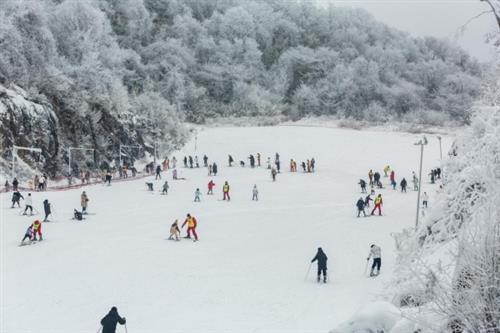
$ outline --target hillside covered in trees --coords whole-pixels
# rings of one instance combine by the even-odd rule
[[[97,147],[102,140],[94,137],[104,118],[111,125],[131,127],[149,137],[136,140],[141,144],[150,139],[181,138],[182,121],[202,123],[208,118],[235,116],[283,116],[295,119],[308,115],[327,115],[379,122],[398,120],[427,124],[468,123],[472,100],[477,96],[482,67],[464,51],[447,42],[433,38],[417,39],[380,23],[364,11],[332,7],[320,8],[307,1],[251,0],[93,0],[85,1],[51,0],[27,1],[6,0],[0,8],[0,84],[8,88],[12,83],[25,90],[31,100],[51,107],[67,139]],[[6,146],[20,139],[2,134]],[[62,148],[67,144],[66,139],[59,143]]]

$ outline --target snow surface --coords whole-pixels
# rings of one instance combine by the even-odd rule
[[[349,318],[367,303],[379,299],[385,292],[395,260],[394,242],[390,234],[414,225],[416,192],[404,194],[390,190],[385,177],[383,217],[356,218],[354,205],[360,195],[357,183],[372,168],[381,171],[386,163],[395,169],[397,182],[405,175],[411,186],[411,171],[418,167],[419,147],[412,145],[420,137],[412,134],[340,129],[279,126],[275,127],[215,128],[199,131],[196,144],[200,162],[204,152],[219,165],[214,196],[203,195],[201,203],[193,203],[194,191],[198,187],[206,194],[207,169],[179,169],[179,176],[188,180],[172,181],[170,172],[163,174],[171,186],[168,196],[158,194],[163,181],[155,181],[155,193],[147,192],[144,180],[87,187],[90,215],[82,222],[71,221],[73,208],[79,208],[81,190],[40,193],[33,194],[34,207],[41,212],[44,198],[52,202],[55,213],[54,222],[43,224],[44,242],[22,247],[17,246],[33,218],[19,216],[20,209],[10,209],[10,194],[1,194],[1,332],[96,332],[101,319],[114,304],[127,319],[128,332],[327,332]],[[274,184],[266,168],[227,167],[227,154],[231,153],[237,163],[258,152],[262,153],[262,162],[280,152],[283,171]],[[166,240],[170,224],[176,219],[182,221],[188,211],[198,219],[199,242]],[[315,281],[315,264],[304,280],[310,262],[320,245],[329,257],[330,283],[318,285]],[[364,276],[367,253],[372,242],[382,247],[382,274],[375,279]],[[311,157],[317,160],[317,172],[313,174],[288,173],[288,162],[291,157],[299,162]],[[436,138],[430,136],[424,159],[425,174],[439,163],[439,144]],[[222,201],[221,186],[226,179],[231,185],[231,202]],[[175,154],[180,164],[184,154],[194,154],[194,139],[180,152]],[[259,187],[260,202],[251,202],[253,183]],[[425,184],[431,206],[436,185]],[[450,148],[452,138],[443,136],[443,152]]]

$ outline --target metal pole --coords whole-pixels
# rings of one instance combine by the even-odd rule
[[[15,146],[13,147],[12,156],[12,179],[14,179],[16,174],[15,173],[15,157],[17,153],[17,150]]]
[[[157,148],[157,144],[158,143],[154,142],[154,166],[156,166]]]
[[[422,175],[423,153],[424,149],[424,145],[421,141],[420,143],[421,149],[420,160],[419,179],[419,183],[417,201],[416,220],[415,225],[415,229],[417,229],[419,220],[420,197],[421,193]]]
[[[71,148],[68,148],[68,177],[71,177]]]
[[[440,153],[440,163],[442,163],[442,144],[441,140],[442,140],[441,136],[438,136],[439,143]]]
[[[119,167],[121,167],[122,163],[122,156],[121,158],[122,150],[122,146],[120,143],[119,154]]]

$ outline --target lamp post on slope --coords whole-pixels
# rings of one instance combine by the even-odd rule
[[[419,178],[419,183],[418,187],[417,204],[416,216],[415,229],[419,228],[418,227],[419,218],[420,202],[421,189],[422,179],[422,171],[423,157],[424,147],[428,142],[426,137],[424,135],[423,139],[422,139],[417,142],[413,144],[420,147],[421,149],[420,153],[420,157]]]

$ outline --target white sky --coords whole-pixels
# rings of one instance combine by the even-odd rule
[[[492,49],[486,42],[486,34],[493,32],[498,30],[492,13],[485,14],[469,23],[464,34],[456,36],[457,29],[470,19],[482,12],[490,9],[486,3],[479,0],[315,0],[321,5],[327,5],[332,3],[336,6],[345,6],[363,8],[372,14],[376,19],[396,28],[416,36],[431,36],[448,38],[456,42],[474,56],[483,61],[491,60],[493,56]]]

